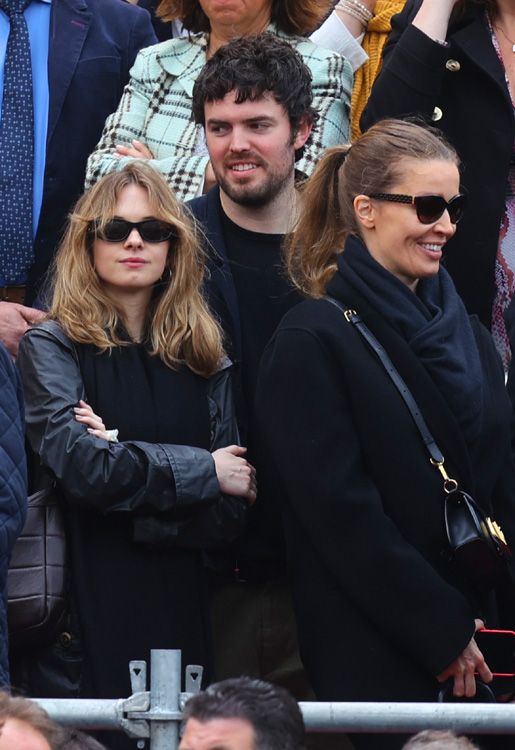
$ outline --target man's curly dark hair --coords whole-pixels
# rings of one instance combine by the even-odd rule
[[[313,97],[311,85],[312,77],[309,69],[298,52],[285,40],[270,32],[235,39],[221,47],[205,65],[194,85],[192,110],[195,122],[205,126],[204,103],[222,100],[229,92],[236,92],[235,103],[257,100],[266,93],[270,93],[278,104],[282,105],[287,113],[294,135],[303,121],[314,124],[317,116],[312,106]],[[302,148],[296,154],[297,161],[302,155]]]

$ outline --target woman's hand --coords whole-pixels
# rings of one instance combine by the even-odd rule
[[[81,399],[78,407],[74,407],[75,416],[75,420],[87,426],[88,432],[100,438],[102,438],[108,441],[116,441],[117,430],[107,430],[101,418],[93,412],[91,406]]]
[[[115,154],[118,158],[127,157],[137,158],[149,160],[153,158],[153,155],[146,145],[135,139],[131,141],[130,146],[120,144],[115,147]]]
[[[243,447],[235,445],[232,445],[216,450],[212,454],[215,464],[216,472],[221,492],[229,495],[243,497],[249,501],[249,504],[253,504],[257,495],[256,472],[254,467],[246,461],[243,457],[247,449]]]
[[[450,678],[454,678],[453,694],[457,697],[465,697],[469,698],[474,696],[476,692],[475,674],[478,673],[479,677],[486,683],[491,682],[493,676],[486,662],[473,637],[462,653],[442,673],[437,676],[438,682],[444,682]],[[476,618],[475,623],[475,632],[484,627],[484,623],[480,620]]]

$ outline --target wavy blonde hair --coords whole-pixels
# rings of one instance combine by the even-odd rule
[[[287,269],[295,286],[308,296],[317,297],[324,295],[327,284],[336,271],[337,256],[342,252],[346,237],[351,234],[362,236],[353,205],[356,195],[387,192],[403,176],[405,159],[450,161],[459,166],[459,159],[454,149],[437,130],[407,121],[386,119],[377,123],[351,145],[337,146],[327,150],[303,188],[301,216],[292,234],[284,244]]]
[[[331,11],[334,4],[333,0],[271,0],[271,21],[275,23],[280,31],[286,34],[304,36],[314,31]],[[158,17],[165,21],[180,20],[189,31],[196,33],[210,31],[210,23],[209,19],[200,6],[199,0],[161,0],[157,10]]]
[[[216,371],[223,356],[222,337],[218,324],[210,313],[201,291],[204,275],[204,257],[201,237],[192,220],[178,201],[161,175],[142,162],[132,162],[119,171],[108,174],[81,197],[76,205],[54,262],[53,297],[48,316],[58,321],[68,336],[77,343],[94,344],[101,352],[129,344],[120,334],[120,325],[124,323],[122,310],[108,294],[94,267],[92,248],[94,238],[91,231],[92,222],[99,222],[100,227],[114,216],[117,200],[122,190],[131,185],[137,185],[146,191],[155,218],[173,225],[177,237],[171,240],[166,266],[170,276],[169,281],[157,283],[147,311],[147,330],[152,352],[173,370],[185,363],[193,372],[206,377]]]

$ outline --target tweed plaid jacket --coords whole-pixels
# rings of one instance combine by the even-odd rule
[[[141,140],[154,155],[149,164],[162,172],[180,199],[187,200],[196,196],[200,191],[209,157],[196,148],[203,127],[194,123],[192,117],[192,94],[195,81],[206,61],[207,34],[197,34],[190,37],[172,39],[140,51],[131,72],[131,78],[125,90],[117,110],[107,118],[102,136],[88,162],[86,181],[86,189],[107,173],[122,168],[129,158],[118,159],[115,155],[115,145],[128,144],[134,139]],[[352,70],[349,63],[339,54],[322,48],[303,38],[285,36],[271,24],[270,30],[288,39],[301,55],[311,71],[313,79],[314,108],[319,113],[319,118],[301,159],[296,165],[297,170],[307,175],[311,174],[317,161],[327,147],[348,142]]]

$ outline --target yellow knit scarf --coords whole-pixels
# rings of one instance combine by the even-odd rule
[[[367,62],[356,71],[355,76],[351,102],[352,111],[351,122],[352,142],[360,135],[359,120],[368,100],[374,81],[378,74],[381,66],[383,48],[391,30],[391,17],[402,10],[407,0],[377,0],[373,17],[368,24],[367,30],[362,45],[369,58]]]

